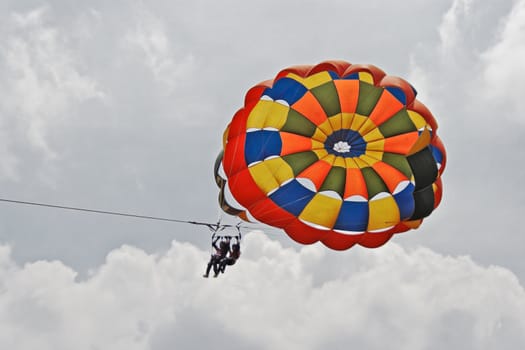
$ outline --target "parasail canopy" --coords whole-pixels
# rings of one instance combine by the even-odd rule
[[[416,90],[403,79],[387,75],[380,69],[372,65],[359,65],[341,61],[327,61],[314,66],[297,66],[281,70],[274,79],[257,84],[246,93],[244,107],[237,111],[224,133],[223,146],[215,165],[215,178],[220,189],[219,201],[223,211],[246,220],[255,220],[282,229],[297,242],[309,244],[319,241],[332,249],[345,250],[357,244],[367,247],[377,247],[385,243],[395,234],[419,227],[425,217],[429,216],[440,203],[442,192],[441,176],[445,168],[446,152],[437,132],[437,123],[431,113],[416,97]]]

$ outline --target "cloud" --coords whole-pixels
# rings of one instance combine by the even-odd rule
[[[443,17],[438,29],[440,40],[435,50],[425,47],[440,60],[433,62],[434,81],[446,76],[449,82],[437,84],[442,90],[437,97],[447,93],[446,89],[450,89],[450,81],[454,83],[455,88],[453,93],[457,95],[457,99],[467,99],[464,103],[472,113],[465,113],[465,117],[470,117],[480,123],[485,123],[489,128],[493,127],[487,114],[496,114],[507,122],[524,124],[525,120],[518,111],[524,108],[521,92],[525,84],[525,75],[521,67],[525,57],[525,45],[522,39],[525,33],[525,1],[521,0],[510,1],[503,4],[478,0],[455,0]],[[420,72],[420,67],[416,65],[413,76]],[[481,97],[484,103],[478,103]],[[454,100],[447,98],[449,102]]]
[[[468,253],[484,263],[495,263],[509,267],[522,278],[525,269],[518,242],[522,241],[520,216],[524,208],[525,193],[520,190],[525,169],[518,160],[520,156],[518,151],[524,147],[522,115],[518,112],[523,103],[520,93],[522,84],[520,64],[523,44],[519,40],[525,21],[523,14],[524,1],[493,2],[480,0],[453,0],[444,12],[437,29],[439,37],[421,44],[412,51],[410,81],[418,91],[420,100],[428,106],[440,125],[439,133],[447,149],[448,163],[444,176],[444,194],[443,201],[437,211],[430,217],[422,228],[428,235],[408,235],[403,243],[425,237],[425,244],[438,251],[455,254]]]
[[[71,117],[68,113],[73,105],[90,99],[101,98],[105,95],[100,91],[96,81],[80,72],[82,68],[77,59],[69,48],[70,44],[68,35],[49,23],[49,11],[45,6],[25,13],[12,13],[0,34],[2,38],[0,49],[0,59],[4,64],[0,73],[0,92],[3,96],[0,105],[3,127],[7,124],[17,132],[14,140],[21,139],[29,143],[33,149],[38,150],[48,159],[56,158],[55,151],[49,142],[49,130]],[[17,162],[13,150],[6,161],[2,160],[3,175],[11,178],[15,177]],[[4,152],[13,148],[11,136],[0,141]]]
[[[425,71],[435,74],[436,78],[442,78],[440,82],[436,79],[433,86],[445,89],[451,87],[450,81],[461,84],[460,87],[472,87],[480,83],[477,79],[482,69],[482,57],[485,51],[490,51],[502,38],[501,32],[508,20],[509,12],[513,12],[511,2],[497,3],[480,0],[453,0],[443,14],[440,21],[437,25],[436,31],[438,35],[437,40],[429,40],[421,42],[413,48],[411,66],[419,69],[422,63],[425,67]]]
[[[525,60],[525,43],[523,39],[525,36],[525,1],[516,1],[513,8],[505,19],[496,44],[483,53],[481,57],[484,67],[483,75],[485,86],[485,96],[489,97],[492,102],[499,103],[499,107],[510,104],[510,112],[508,115],[511,119],[519,122],[525,125],[525,119],[519,111],[522,111],[525,107],[522,93],[525,87],[525,73],[522,67]]]
[[[11,259],[9,246],[0,247],[0,342],[1,348],[32,349],[145,349],[200,348],[308,349],[362,347],[369,349],[392,348],[415,349],[469,348],[484,349],[512,349],[525,341],[525,292],[515,276],[508,270],[496,266],[482,267],[467,257],[443,256],[425,248],[406,250],[393,243],[376,250],[354,249],[345,253],[329,251],[321,246],[310,246],[297,250],[286,248],[258,233],[251,233],[245,236],[243,258],[217,279],[200,278],[209,254],[191,245],[174,241],[171,248],[164,254],[149,254],[130,246],[124,246],[109,253],[104,264],[95,270],[85,280],[79,280],[75,271],[59,261],[38,261],[19,266]]]
[[[511,51],[522,46],[512,37],[521,30],[520,2],[491,2],[482,0],[414,1],[394,3],[336,1],[301,4],[265,1],[254,3],[166,2],[88,2],[69,7],[62,1],[48,1],[49,6],[33,10],[17,1],[8,1],[0,32],[0,167],[6,197],[202,221],[217,217],[216,190],[211,169],[226,124],[242,102],[245,91],[259,81],[273,77],[281,67],[333,58],[376,64],[390,74],[407,77],[436,117],[450,158],[444,178],[444,202],[418,231],[396,237],[390,245],[375,251],[355,249],[339,254],[314,246],[295,251],[257,236],[247,236],[242,263],[217,280],[201,279],[208,252],[177,241],[166,254],[150,254],[164,248],[173,237],[203,246],[209,242],[201,229],[12,206],[1,207],[0,242],[12,242],[12,251],[0,253],[0,348],[87,349],[155,349],[217,346],[217,339],[232,339],[221,343],[236,348],[339,348],[343,347],[428,349],[457,348],[512,348],[523,342],[523,291],[512,272],[489,264],[505,265],[524,280],[522,218],[525,191],[520,191],[525,173],[519,162],[523,131],[508,116],[508,106],[520,106],[515,94],[522,90],[510,75],[490,73],[498,60],[506,63],[500,73],[515,64]],[[47,163],[53,163],[52,183],[38,181]],[[124,246],[109,253],[104,264],[85,277],[85,269],[102,264],[107,253],[125,242],[139,247]],[[518,87],[488,95],[495,83]],[[433,249],[402,248],[396,244],[415,247],[423,243]],[[470,254],[476,262],[456,255]]]
[[[438,30],[443,50],[449,50],[456,47],[461,41],[461,33],[460,24],[464,23],[464,19],[468,17],[472,4],[475,0],[454,0],[451,6],[444,15],[440,26]]]
[[[130,29],[126,35],[126,40],[130,48],[138,49],[142,53],[145,64],[152,73],[155,79],[171,90],[178,86],[184,86],[180,82],[181,79],[189,74],[194,70],[195,60],[194,56],[190,53],[179,59],[178,55],[174,51],[173,45],[171,42],[164,24],[162,20],[142,6],[137,6],[134,12],[135,27]]]

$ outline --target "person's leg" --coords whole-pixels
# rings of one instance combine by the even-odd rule
[[[225,271],[226,265],[230,266],[234,264],[235,263],[235,259],[231,258],[226,258],[221,261],[221,266],[220,270],[223,274]]]
[[[209,272],[210,272],[212,266],[214,266],[214,271],[215,271],[216,257],[212,255],[210,258],[210,260],[207,265],[206,272],[206,273],[202,276],[207,278],[209,276]]]
[[[214,273],[214,277],[217,277],[219,272],[219,262],[215,262],[215,264],[213,266]]]

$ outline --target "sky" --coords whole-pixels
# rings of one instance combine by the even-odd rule
[[[525,120],[523,116],[525,83],[525,0],[408,0],[403,2],[338,0],[312,1],[90,1],[75,3],[68,1],[0,0],[0,198],[48,203],[213,223],[219,216],[216,187],[212,174],[214,160],[221,147],[222,133],[250,87],[277,74],[283,68],[299,64],[315,64],[331,58],[376,65],[389,74],[405,78],[418,90],[418,97],[435,115],[448,156],[442,205],[417,230],[401,234],[379,249],[355,248],[339,253],[318,244],[302,247],[277,230],[254,231],[245,235],[241,260],[216,279],[201,278],[210,252],[210,234],[204,227],[56,210],[0,203],[0,348],[22,349],[158,349],[214,347],[240,349],[400,348],[409,349],[516,349],[525,344],[525,240],[521,219],[525,210],[525,191],[520,184],[525,176]]]

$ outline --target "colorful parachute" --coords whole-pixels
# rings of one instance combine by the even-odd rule
[[[424,217],[430,215],[440,202],[442,194],[441,175],[445,167],[445,149],[437,134],[437,123],[428,109],[416,99],[416,90],[403,79],[386,75],[383,71],[372,65],[357,65],[342,61],[329,61],[313,66],[297,66],[283,70],[272,80],[258,84],[247,92],[244,106],[234,116],[224,133],[223,148],[215,165],[216,180],[221,190],[219,201],[223,210],[246,220],[255,220],[282,229],[297,242],[309,244],[319,241],[332,249],[343,250],[358,244],[367,247],[377,247],[388,241],[393,234],[419,227]]]

